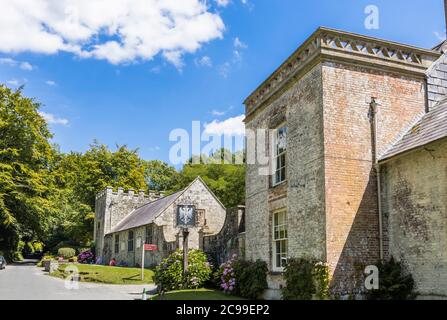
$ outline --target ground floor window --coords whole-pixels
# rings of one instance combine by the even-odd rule
[[[134,233],[133,231],[129,231],[128,234],[128,252],[133,252],[134,250]]]
[[[148,225],[150,226],[146,226],[145,233],[145,244],[153,244],[153,230],[152,225]]]
[[[287,220],[287,214],[286,210],[282,210],[274,213],[273,216],[273,264],[273,271],[283,271],[287,262],[288,250]]]
[[[119,244],[120,242],[119,235],[115,235],[114,251],[116,255],[117,254],[119,253]]]

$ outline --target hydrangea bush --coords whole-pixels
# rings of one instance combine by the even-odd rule
[[[93,264],[95,261],[95,257],[92,251],[90,250],[89,250],[79,254],[77,258],[78,263],[85,264]]]
[[[207,261],[207,257],[201,250],[190,250],[188,253],[188,271],[185,279],[183,279],[183,250],[177,250],[164,260],[156,267],[155,272],[154,280],[156,284],[166,291],[184,289],[194,289],[202,287],[205,282],[209,280],[212,270],[210,263]]]

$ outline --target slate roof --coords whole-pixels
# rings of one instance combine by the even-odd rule
[[[381,157],[380,161],[383,161],[403,153],[423,146],[443,138],[447,137],[447,99],[445,99],[436,105],[415,124],[402,138]]]
[[[151,202],[140,207],[136,209],[132,212],[114,227],[109,234],[110,234],[142,226],[152,223],[155,218],[160,214],[178,198],[185,190],[183,190],[155,201]]]

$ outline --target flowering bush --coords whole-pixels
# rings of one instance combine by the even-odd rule
[[[267,274],[268,270],[265,262],[261,261],[254,262],[241,260],[238,259],[237,255],[233,255],[230,260],[220,266],[218,274],[220,277],[221,282],[220,287],[225,293],[239,296],[250,299],[258,299],[259,297],[267,287]]]
[[[185,289],[198,288],[202,286],[205,282],[209,280],[212,271],[210,263],[207,261],[207,257],[201,250],[190,250],[188,253],[188,271],[185,279],[183,279],[183,250],[177,250],[164,260],[156,267],[155,271],[154,282],[164,290],[170,291],[171,290]]]
[[[237,256],[233,255],[231,259],[225,263],[220,266],[219,274],[221,275],[220,278],[221,282],[220,286],[223,291],[228,294],[231,294],[235,290],[236,282],[234,270],[234,265],[237,260]]]
[[[90,250],[83,252],[78,255],[77,259],[78,263],[85,264],[93,264],[95,260],[95,257],[92,251]]]

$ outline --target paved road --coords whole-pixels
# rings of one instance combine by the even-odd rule
[[[0,270],[0,300],[97,300],[128,300],[141,299],[141,294],[144,287],[147,290],[154,290],[154,285],[107,285],[88,283],[79,283],[79,289],[67,289],[64,280],[51,277],[44,273],[41,268],[37,268],[34,264],[23,264],[19,265],[8,265],[5,270]]]

